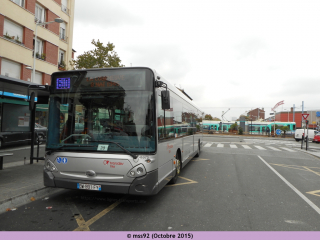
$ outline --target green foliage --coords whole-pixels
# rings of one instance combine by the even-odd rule
[[[287,134],[285,133],[291,129],[287,126],[280,126],[282,127],[278,128],[284,132],[284,135]]]
[[[243,131],[242,127],[239,127],[238,133],[239,135],[243,135]]]
[[[235,123],[230,126],[231,131],[232,130],[236,130],[238,126],[236,121]]]
[[[102,42],[98,39],[98,42],[93,39],[91,43],[96,47],[94,48],[96,49],[87,51],[77,57],[77,60],[74,60],[70,61],[70,65],[71,65],[73,69],[77,69],[98,68],[119,67],[123,67],[125,66],[121,64],[121,61],[117,53],[114,51],[115,45],[109,42],[108,42],[106,46],[104,46]]]
[[[204,118],[204,120],[213,120],[213,116],[212,118],[211,114],[206,114]]]

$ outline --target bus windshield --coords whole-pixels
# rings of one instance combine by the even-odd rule
[[[76,83],[68,83],[71,88],[60,90],[57,86],[57,91],[53,91],[50,96],[49,127],[47,145],[47,150],[59,150],[101,152],[124,152],[127,150],[131,153],[150,153],[155,152],[155,136],[153,90],[149,87],[138,87],[130,82],[127,83],[130,79],[129,75],[123,74],[122,80],[112,84],[111,81],[105,81],[104,86],[95,86],[86,90],[80,82],[84,82],[93,77],[88,74]],[[98,71],[93,74],[103,76],[107,75]]]

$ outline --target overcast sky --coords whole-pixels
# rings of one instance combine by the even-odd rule
[[[166,79],[177,86],[183,88],[194,100],[195,104],[205,112],[221,119],[221,112],[229,110],[225,117],[229,120],[251,109],[264,107],[268,117],[272,107],[283,99],[285,104],[277,110],[288,109],[294,105],[299,108],[304,100],[305,110],[320,109],[319,97],[320,79],[320,1],[273,0],[229,0],[199,0],[195,1],[181,0],[112,0],[76,0],[73,47],[77,51],[76,56],[94,48],[90,40],[98,39],[105,44],[109,42],[113,43],[116,51],[125,66],[145,66],[155,69]]]

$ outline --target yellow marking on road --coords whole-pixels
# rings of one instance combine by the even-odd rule
[[[184,177],[178,176],[178,177],[183,179],[187,181],[189,182],[187,182],[181,183],[169,185],[166,185],[166,187],[178,186],[183,185],[190,184],[199,183],[193,180],[189,179],[188,179]]]
[[[120,199],[116,202],[109,206],[108,207],[86,222],[83,219],[83,223],[82,221],[80,225],[78,222],[77,220],[78,225],[80,226],[73,231],[90,231],[90,230],[89,227],[91,225],[105,215],[116,207],[121,203],[128,197],[126,196]],[[83,230],[85,229],[89,229],[89,230]]]
[[[66,198],[67,201],[70,207],[71,212],[72,210],[73,215],[76,220],[77,223],[79,227],[79,230],[77,231],[90,231],[89,227],[87,226],[85,226],[85,221],[81,214],[80,213],[76,206],[72,201],[71,198]]]
[[[302,166],[292,165],[278,164],[270,163],[270,165],[280,166],[283,167],[295,169],[300,170],[311,172],[319,176],[320,176],[320,172],[317,172],[318,171],[314,171],[313,169],[318,170],[319,168],[319,171],[320,171],[320,168],[318,167],[314,167]]]
[[[306,192],[306,193],[320,197],[320,192],[320,190],[315,190],[317,191]],[[317,194],[315,193],[319,193],[319,194]]]
[[[211,160],[209,159],[196,159],[194,160],[191,161],[200,161]]]

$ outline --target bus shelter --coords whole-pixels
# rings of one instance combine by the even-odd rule
[[[49,85],[42,85],[13,78],[1,75],[0,76],[0,134],[14,137],[15,133],[22,135],[27,133],[31,138],[30,164],[33,164],[33,160],[44,160],[44,157],[34,157],[35,131],[35,122],[36,108],[37,104],[48,104],[49,94]]]

